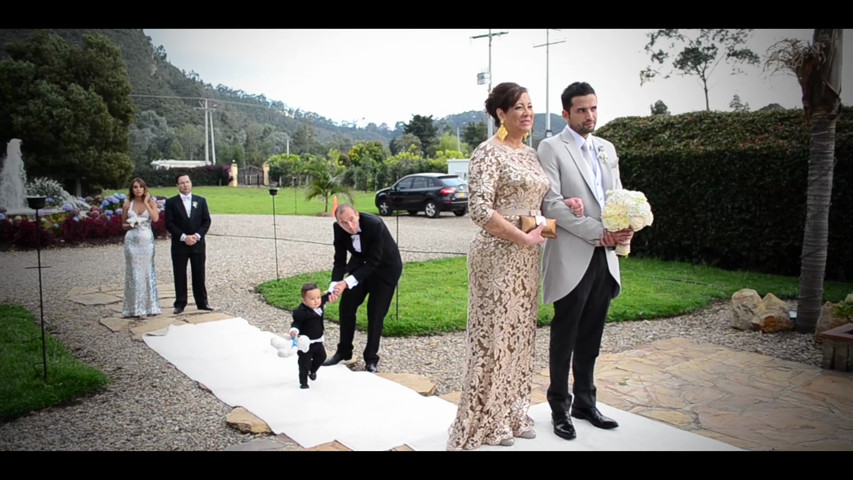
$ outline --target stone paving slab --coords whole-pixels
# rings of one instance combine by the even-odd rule
[[[114,295],[106,293],[97,292],[95,293],[81,294],[70,297],[72,301],[85,305],[105,305],[124,301],[122,297],[118,297]]]
[[[130,328],[133,340],[142,341],[142,337],[146,334],[155,332],[166,328],[172,325],[178,326],[181,325],[186,325],[187,322],[185,322],[176,318],[167,316],[159,316],[157,317],[151,317],[140,323],[140,325]]]
[[[678,338],[658,341],[627,352],[601,355],[597,363],[596,379],[599,401],[614,407],[661,421],[682,429],[722,441],[749,450],[774,450],[797,451],[836,450],[853,451],[853,375],[782,360],[756,353],[734,351],[718,346],[698,343],[688,339]]]

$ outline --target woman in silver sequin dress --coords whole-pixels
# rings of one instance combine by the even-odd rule
[[[161,313],[156,285],[154,256],[155,252],[155,240],[151,223],[159,220],[159,212],[157,202],[150,194],[146,184],[141,178],[134,178],[131,183],[128,196],[122,208],[122,225],[127,231],[124,241],[125,267],[125,287],[122,317],[139,317],[157,315]]]

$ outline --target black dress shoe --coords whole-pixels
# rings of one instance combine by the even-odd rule
[[[175,314],[179,314],[183,312],[184,311],[184,307],[175,307],[173,313]]]
[[[197,307],[199,310],[214,311],[214,309],[212,306],[208,305],[205,305]]]
[[[571,416],[588,421],[598,428],[606,429],[610,429],[618,427],[618,423],[614,420],[605,416],[595,407],[583,409],[573,407],[571,410]]]
[[[313,381],[316,380],[317,377],[316,372],[310,371],[308,374],[308,378]]]
[[[351,357],[349,358],[345,358],[338,353],[336,352],[333,356],[327,359],[323,364],[323,366],[330,366],[335,365],[341,362],[342,361],[347,361],[351,359]]]
[[[554,428],[554,433],[560,437],[567,440],[571,440],[576,438],[576,432],[570,417],[566,415],[560,416],[552,416],[552,421]]]
[[[376,373],[377,371],[377,363],[375,362],[371,362],[366,364],[365,370],[372,373]]]

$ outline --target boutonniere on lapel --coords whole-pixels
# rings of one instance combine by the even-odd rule
[[[193,201],[192,203],[192,207],[195,208],[199,207],[198,206],[198,202],[197,201]]]
[[[608,160],[608,156],[603,145],[598,145],[597,148],[597,156],[600,162],[601,162],[606,165],[613,167]]]

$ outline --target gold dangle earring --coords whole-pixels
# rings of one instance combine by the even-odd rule
[[[499,139],[500,141],[504,141],[508,134],[507,128],[506,130],[503,120],[500,126],[496,133],[496,135]]]

